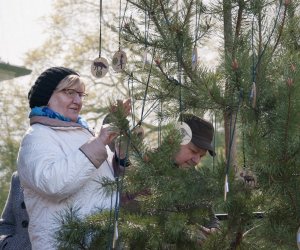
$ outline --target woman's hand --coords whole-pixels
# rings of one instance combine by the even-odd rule
[[[110,112],[113,113],[117,111],[119,109],[121,109],[122,110],[125,117],[126,117],[130,114],[131,110],[131,100],[129,97],[128,99],[122,100],[117,100],[117,103],[112,105],[111,104]]]
[[[109,145],[119,134],[119,130],[115,127],[114,127],[110,124],[104,124],[106,125],[102,125],[100,131],[99,136],[98,136],[104,145]]]

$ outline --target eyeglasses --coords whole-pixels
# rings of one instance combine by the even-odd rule
[[[64,90],[60,90],[62,91],[68,96],[72,98],[75,98],[77,94],[81,99],[83,99],[87,96],[89,95],[83,92],[80,92],[74,89],[62,89]]]

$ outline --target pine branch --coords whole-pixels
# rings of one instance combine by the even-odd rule
[[[271,54],[272,55],[273,55],[278,45],[282,35],[284,27],[285,21],[286,18],[288,5],[286,3],[285,6],[284,12],[283,16],[283,19],[281,24],[279,28],[279,33],[276,41],[272,51]]]
[[[284,144],[283,149],[284,147],[283,156],[284,154],[283,160],[286,161],[287,161],[288,157],[288,151],[287,153],[288,147],[288,138],[289,126],[291,110],[291,88],[288,88],[288,100],[287,115],[284,128]]]

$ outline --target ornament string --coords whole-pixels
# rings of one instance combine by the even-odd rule
[[[110,219],[110,224],[113,224],[113,227],[110,245],[112,245],[112,248],[115,249],[117,240],[118,240],[118,223],[120,207],[120,201],[123,189],[124,178],[128,162],[129,146],[131,142],[131,134],[129,129],[128,133],[125,133],[126,137],[127,139],[128,137],[128,141],[126,144],[125,159],[123,163],[125,165],[121,167],[123,168],[123,171],[122,171],[118,169],[116,174],[115,172],[116,193],[116,197],[114,211],[114,218],[113,223]],[[119,153],[121,152],[122,148],[122,136],[120,136],[119,144],[118,147]],[[117,168],[120,168],[121,164],[120,160],[121,160],[119,155],[117,158]],[[121,175],[120,176],[119,171],[121,171]]]
[[[121,49],[121,28],[122,30],[121,23],[121,13],[122,9],[121,11],[122,5],[122,0],[120,0],[119,5],[119,35],[118,33],[119,37],[119,42],[118,40],[119,48],[119,52]]]
[[[119,52],[121,49],[121,33],[123,26],[124,21],[126,12],[127,10],[128,4],[128,0],[126,2],[126,4],[124,10],[124,12],[121,19],[122,5],[122,0],[120,0],[119,13],[119,42],[118,40],[119,46]]]
[[[133,72],[131,72],[129,77],[128,80],[128,92],[129,96],[131,99],[131,115],[133,127],[135,127],[135,115],[134,117],[135,111],[135,104],[133,83]]]
[[[119,176],[115,177],[116,189],[116,196],[114,212],[113,228],[112,233],[113,231],[112,240],[112,249],[115,249],[117,238],[118,240],[118,233],[117,222],[118,218],[119,204],[119,198],[120,200],[119,194],[120,196],[119,189]]]
[[[120,27],[122,28],[119,30],[122,30],[124,21],[125,19],[125,15],[127,10],[128,4],[128,0],[126,0],[126,4],[124,10],[124,12],[122,17],[122,21]]]
[[[260,64],[261,61],[266,50],[266,49],[270,42],[277,25],[279,18],[281,10],[282,5],[282,1],[280,1],[277,14],[274,23],[274,25],[268,38],[266,43],[265,44],[263,49],[259,56],[258,56],[256,64],[255,65],[255,60],[254,41],[254,17],[253,15],[252,24],[251,38],[252,48],[252,85],[250,94],[249,98],[251,103],[252,108],[255,108],[256,106],[256,96],[257,92],[256,90],[257,88],[256,83],[256,79],[257,69]]]
[[[112,226],[114,224],[113,219],[113,190],[111,189],[109,190],[110,194],[110,204],[109,215],[107,231],[107,235],[108,237],[107,241],[109,244],[109,248],[107,249],[111,249],[112,242],[111,238],[111,234],[115,233],[114,232],[114,230]],[[113,175],[114,175],[114,171],[112,166],[111,166],[107,160],[105,160],[105,161],[111,170]]]
[[[179,113],[180,121],[182,124],[182,113],[183,109],[182,96],[182,63],[183,57],[182,59],[183,51],[183,43],[181,48],[178,48],[177,55],[178,62],[178,66],[177,71],[178,69],[177,75],[179,87]]]
[[[243,167],[245,170],[246,166],[246,162],[245,147],[245,131],[244,131],[245,129],[243,125],[242,137],[243,142],[242,143],[243,160]],[[243,124],[244,126],[244,123],[242,123]]]
[[[234,136],[236,128],[236,124],[239,110],[241,102],[243,98],[243,94],[242,89],[239,93],[239,97],[238,101],[237,110],[235,115],[234,122],[232,122],[233,118],[232,112],[231,111],[230,120],[230,124],[229,147],[227,159],[226,168],[225,180],[224,193],[224,200],[225,202],[227,198],[227,194],[229,191],[229,180],[228,182],[230,166],[232,148],[234,137]]]
[[[213,120],[215,131],[213,139],[213,149],[215,153],[216,150],[216,141],[217,125],[216,119],[216,115],[215,113],[213,117],[215,118]],[[213,155],[213,173],[215,170],[215,155]]]
[[[147,80],[146,87],[144,94],[143,102],[142,107],[140,122],[139,122],[140,124],[143,120],[144,109],[145,107],[146,99],[148,91],[149,84],[150,80],[151,73],[152,71],[153,61],[155,53],[155,47],[153,50],[151,61],[150,67]]]
[[[160,100],[158,105],[160,106],[160,109],[158,113],[158,117],[159,121],[158,126],[158,148],[161,144],[161,139],[162,133],[161,129],[163,116],[162,112],[163,110],[163,104],[162,100]]]
[[[153,110],[157,109],[159,107],[160,103],[156,103],[158,102],[158,99],[156,99],[152,104],[145,114],[142,116],[142,120],[141,121],[145,120],[148,116],[149,114],[153,112]],[[172,85],[172,87],[166,95],[167,96],[168,96],[172,93],[173,93],[175,89],[178,85],[177,83],[176,85]],[[135,126],[135,127],[139,125],[140,122]]]
[[[99,36],[99,58],[101,58],[102,41],[102,0],[100,0],[99,6],[100,4],[99,19],[99,31],[100,29]]]
[[[258,64],[255,67],[255,59],[254,42],[254,18],[253,16],[252,25],[251,43],[252,51],[252,85],[250,95],[250,102],[252,102],[251,105],[254,109],[256,105],[256,68]]]
[[[121,72],[125,69],[127,62],[127,58],[126,53],[122,50],[121,49],[121,33],[123,25],[123,23],[126,11],[128,0],[126,3],[126,8],[125,6],[123,17],[122,14],[122,0],[119,0],[119,9],[118,22],[119,20],[118,27],[118,49],[116,53],[114,55],[112,61],[112,66],[113,70],[117,73]]]
[[[102,0],[100,0],[99,3],[99,36],[99,58],[101,58],[102,42]],[[113,215],[113,192],[111,192],[111,196],[110,198],[111,202],[110,207],[110,211],[108,227],[108,232],[110,232],[111,231],[111,227],[113,223],[112,219]],[[108,233],[108,242],[111,242],[110,238],[110,234]],[[109,166],[108,162],[107,163]],[[110,248],[111,250],[111,245]]]
[[[196,0],[196,4],[195,8],[196,6],[195,19],[195,37],[194,46],[198,45],[197,44],[197,42],[200,36],[199,34],[200,32],[200,21],[201,13],[201,9],[200,9],[198,14],[198,7],[200,4],[199,5],[199,0]]]
[[[279,1],[279,5],[280,3],[278,10],[275,20],[274,25],[271,32],[265,45],[261,53],[258,58],[258,60],[255,67],[255,72],[257,68],[260,63],[261,60],[264,54],[267,47],[271,40],[271,36],[272,37],[277,25],[281,10],[282,4],[283,1]],[[253,19],[254,21],[254,18]],[[252,23],[253,25],[253,22]],[[253,35],[252,36],[253,38]]]
[[[99,49],[98,47],[99,52],[98,57],[95,59],[94,60],[91,65],[91,72],[94,77],[99,78],[104,77],[107,73],[109,69],[109,65],[106,59],[102,57],[101,58],[102,48],[102,20],[103,16],[102,5],[102,0],[100,0],[99,3]]]
[[[145,10],[144,24],[145,22],[144,33],[144,38],[145,49],[146,51],[147,47],[148,41],[147,43],[148,36],[148,32],[149,28],[148,19],[147,13]]]
[[[251,36],[251,40],[252,54],[252,82],[255,82],[256,78],[256,73],[255,58],[254,43],[254,18],[253,16],[252,23],[252,28],[251,32],[252,32]]]
[[[126,168],[124,168],[124,170],[121,176],[117,176],[115,179],[116,185],[116,198],[114,212],[113,216],[114,218],[112,223],[112,217],[110,220],[110,227],[111,229],[113,225],[112,235],[110,237],[110,248],[111,246],[114,250],[115,249],[118,237],[118,221],[119,217],[120,199],[122,193],[124,177]],[[126,137],[128,138],[128,142],[126,146],[125,163],[125,165],[128,158],[129,146],[130,145],[131,145],[133,149],[138,155],[141,159],[143,158],[141,154],[137,148],[133,145],[131,143],[131,132],[129,129],[129,131],[125,133]],[[133,74],[132,71],[128,79],[128,85],[129,97],[132,98],[133,96]],[[150,80],[151,70],[153,62],[153,60],[151,64],[151,65],[145,92],[141,119],[140,123],[143,119],[143,115],[146,97]],[[132,116],[133,114],[134,112],[134,100],[131,108]],[[120,152],[121,150],[122,138],[120,138],[119,151]],[[118,158],[117,166],[120,166],[120,159]],[[134,120],[134,115],[132,118],[133,123],[135,123]],[[154,48],[153,55],[154,55],[155,49]],[[152,56],[152,61],[154,57],[155,56]]]
[[[139,125],[141,122],[147,118],[149,114],[153,112],[153,110],[155,110],[159,107],[160,103],[156,103],[158,102],[158,99],[156,99],[142,117],[141,121],[137,124],[136,123],[135,127]],[[172,79],[173,80],[169,79],[168,80],[173,81],[171,82],[175,84],[173,85],[169,85],[172,87],[165,96],[169,96],[170,94],[174,92],[175,88],[179,85],[177,81],[178,80]],[[161,100],[163,97],[164,96],[161,96]]]
[[[108,230],[108,235],[109,249],[111,249],[111,243],[112,243],[111,239],[110,232],[113,232],[112,228],[113,222],[113,196],[111,193],[110,202],[111,200],[110,208],[109,219],[108,228],[107,232]]]
[[[143,117],[146,100],[150,79],[151,74],[152,70],[154,57],[155,53],[155,48],[153,48],[151,62],[147,80],[146,87],[144,94],[142,108],[140,121],[138,123],[140,126],[143,120]],[[144,22],[145,26],[144,36],[145,50],[145,57],[147,53],[146,51],[148,43],[148,41],[147,43],[150,21],[148,20],[148,16],[146,10],[145,13],[145,18]],[[152,0],[150,3],[151,7],[152,5]],[[145,62],[146,64],[146,61]]]
[[[182,89],[181,78],[181,74],[180,74],[181,72],[179,68],[179,75],[178,73],[179,81],[179,85],[180,83],[179,88],[179,107],[180,121],[182,124],[182,112],[183,108],[182,99]]]

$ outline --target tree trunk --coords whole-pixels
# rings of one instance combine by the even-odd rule
[[[237,129],[233,130],[234,122],[236,116],[236,112],[231,109],[224,109],[224,121],[225,143],[225,151],[227,160],[230,159],[229,165],[236,167],[236,130]],[[223,12],[224,20],[223,18],[224,30],[224,42],[225,60],[228,58],[232,58],[233,52],[233,40],[232,19],[232,15],[231,11],[232,7],[231,4],[232,4],[231,0],[223,0]],[[233,94],[229,85],[229,82],[226,82],[225,89],[225,97],[228,101]],[[233,137],[231,132],[234,133]]]

